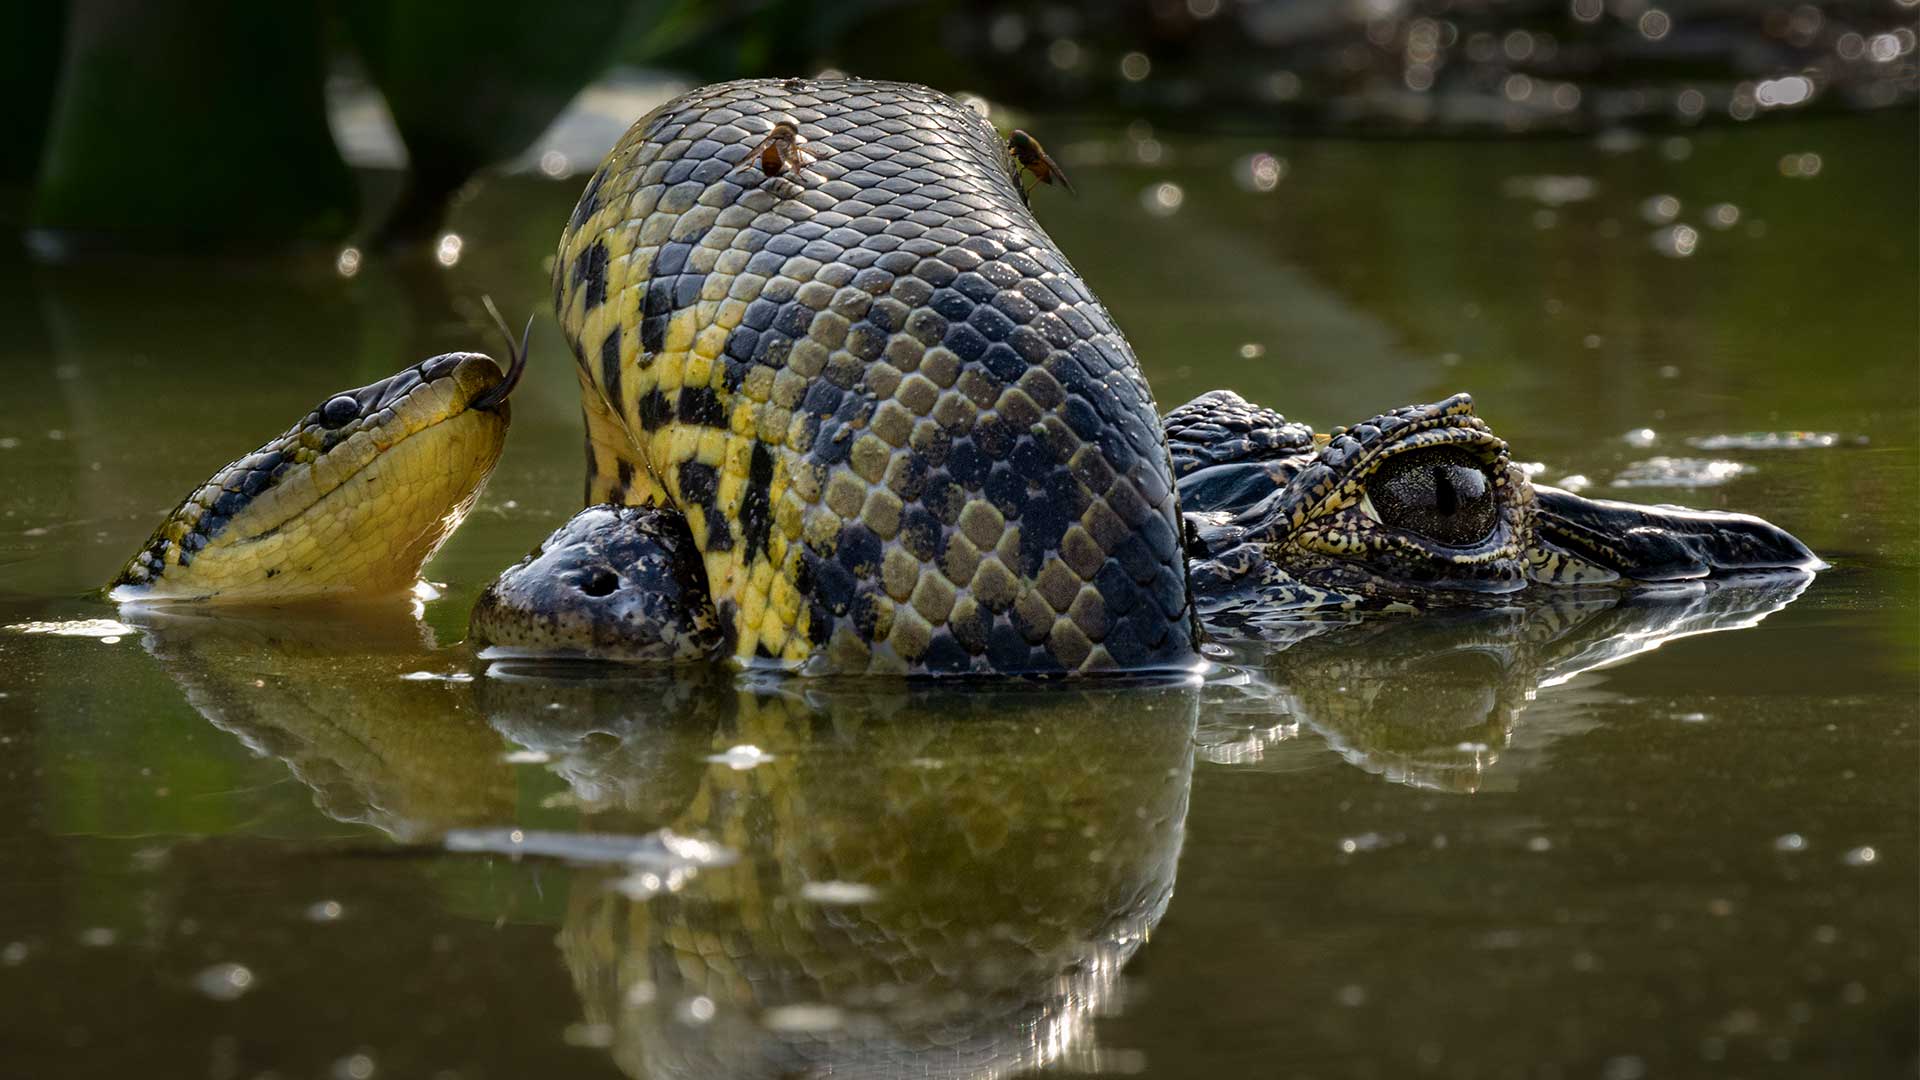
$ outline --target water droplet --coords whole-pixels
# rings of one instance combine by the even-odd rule
[[[796,1004],[773,1007],[762,1014],[761,1022],[765,1028],[775,1031],[801,1033],[819,1033],[835,1031],[844,1026],[845,1016],[841,1010],[833,1006],[821,1004]]]
[[[1873,865],[1878,859],[1878,853],[1872,846],[1861,846],[1847,851],[1843,858],[1846,865],[1856,867],[1863,867]]]
[[[722,753],[708,756],[706,760],[711,763],[722,764],[736,771],[745,771],[775,760],[775,756],[751,744],[735,745]]]
[[[307,908],[304,914],[309,921],[324,923],[336,921],[344,916],[344,907],[340,902],[333,900],[323,900],[314,903]]]
[[[827,905],[855,905],[873,902],[879,898],[879,890],[865,883],[838,881],[811,881],[803,884],[799,891],[801,898],[810,902]]]
[[[1184,201],[1184,190],[1177,184],[1170,182],[1161,182],[1149,186],[1142,190],[1140,197],[1141,204],[1150,214],[1160,217],[1170,216],[1178,212]]]
[[[196,975],[194,981],[197,988],[208,997],[218,1001],[233,1001],[245,995],[255,984],[254,974],[245,966],[235,963],[219,963],[204,969]]]

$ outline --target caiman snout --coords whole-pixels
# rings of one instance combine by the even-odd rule
[[[1557,488],[1534,485],[1538,539],[1628,580],[1650,582],[1683,580],[1730,573],[1821,569],[1825,564],[1798,538],[1765,520],[1745,514],[1637,504],[1586,498]]]

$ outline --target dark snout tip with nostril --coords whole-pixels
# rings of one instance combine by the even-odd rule
[[[1684,580],[1723,574],[1816,571],[1827,565],[1794,535],[1763,519],[1740,513],[1692,510],[1673,506],[1650,506],[1587,498],[1560,489],[1535,486],[1540,534],[1544,540],[1632,580],[1651,582]]]

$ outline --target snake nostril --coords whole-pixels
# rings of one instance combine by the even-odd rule
[[[603,567],[594,567],[576,582],[576,586],[585,596],[602,597],[612,593],[618,588],[618,577],[610,570]]]

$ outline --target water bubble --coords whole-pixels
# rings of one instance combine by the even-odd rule
[[[1676,224],[1654,232],[1650,241],[1654,249],[1663,255],[1674,258],[1684,258],[1693,254],[1697,249],[1700,234],[1693,227],[1683,224]]]
[[[323,923],[336,921],[344,916],[344,906],[336,900],[322,900],[310,905],[305,911],[305,917],[312,922]]]
[[[684,1003],[679,1011],[682,1021],[692,1024],[703,1024],[713,1019],[716,1012],[716,1005],[712,999],[703,995],[693,997]]]
[[[336,256],[335,267],[337,274],[344,278],[350,278],[356,275],[361,268],[363,257],[361,251],[355,247],[349,246],[341,249]]]
[[[1193,18],[1202,20],[1212,18],[1220,12],[1220,0],[1187,0],[1186,6],[1189,13]]]
[[[1553,845],[1549,837],[1537,836],[1527,840],[1527,850],[1537,853],[1543,853],[1552,849]]]
[[[1256,342],[1249,342],[1241,345],[1237,351],[1242,359],[1257,359],[1265,355],[1266,349],[1263,344]]]
[[[1656,41],[1665,38],[1672,28],[1672,18],[1665,12],[1656,8],[1651,8],[1642,14],[1637,24],[1638,31],[1647,39]]]
[[[1047,52],[1049,62],[1058,70],[1067,71],[1077,67],[1080,61],[1081,49],[1078,43],[1069,38],[1059,38],[1049,45]]]
[[[371,1055],[361,1051],[338,1060],[332,1066],[332,1076],[337,1080],[369,1080],[376,1074],[376,1064]]]
[[[255,977],[249,968],[236,963],[219,963],[204,969],[195,976],[194,983],[203,994],[216,1001],[233,1001],[245,995],[255,985]]]
[[[1003,54],[1016,51],[1025,43],[1027,36],[1027,29],[1024,19],[1019,14],[1012,12],[1001,12],[994,17],[989,24],[988,33],[989,42],[995,51]]]
[[[1184,191],[1179,185],[1171,182],[1162,182],[1148,186],[1141,192],[1140,199],[1143,206],[1151,215],[1162,217],[1170,216],[1178,212],[1184,201]]]
[[[1704,112],[1706,101],[1705,95],[1696,89],[1690,88],[1682,91],[1676,98],[1675,103],[1676,110],[1683,116],[1689,118],[1697,118]]]
[[[0,950],[0,966],[11,967],[16,967],[25,962],[31,952],[31,947],[24,941],[13,941]]]
[[[1684,136],[1671,136],[1661,141],[1661,156],[1669,161],[1678,162],[1686,161],[1692,156],[1693,148],[1692,141]]]
[[[801,898],[810,902],[827,905],[855,905],[873,902],[879,898],[879,889],[863,883],[839,881],[811,881],[803,884],[799,891]]]
[[[1533,93],[1533,80],[1524,74],[1515,73],[1508,76],[1502,84],[1502,92],[1508,100],[1517,103],[1527,100]]]
[[[1347,1007],[1359,1007],[1367,1001],[1368,995],[1365,987],[1358,984],[1349,984],[1338,989],[1335,994],[1335,1000],[1340,1004]]]
[[[1639,448],[1646,448],[1655,445],[1659,439],[1657,433],[1651,428],[1641,427],[1643,428],[1634,429],[1622,435],[1621,439],[1629,445]]]
[[[1582,343],[1585,348],[1591,350],[1600,348],[1604,342],[1602,335],[1595,333],[1591,333],[1583,336]]]
[[[1850,850],[1843,855],[1843,860],[1846,865],[1856,867],[1864,867],[1872,865],[1878,860],[1878,852],[1871,846],[1861,846]]]
[[[1547,207],[1556,208],[1572,203],[1589,200],[1597,194],[1600,186],[1590,177],[1578,175],[1530,175],[1512,177],[1503,182],[1502,191],[1510,197],[1531,198]]]
[[[502,757],[502,761],[509,764],[541,764],[549,762],[552,756],[544,751],[523,749],[505,753]]]
[[[706,760],[711,763],[723,764],[736,771],[745,771],[775,760],[775,756],[751,744],[735,745],[722,753],[708,756]]]
[[[1787,852],[1800,852],[1806,850],[1807,842],[1804,836],[1798,833],[1787,833],[1775,838],[1773,846],[1776,851]]]
[[[1723,230],[1731,228],[1739,222],[1741,213],[1739,207],[1731,203],[1724,202],[1711,205],[1706,212],[1706,224],[1713,228]]]
[[[1868,41],[1867,51],[1873,61],[1880,63],[1888,63],[1898,58],[1902,51],[1899,39],[1892,33],[1877,34]]]
[[[1263,193],[1272,191],[1286,175],[1288,167],[1286,160],[1264,152],[1257,152],[1243,157],[1235,164],[1234,177],[1237,184],[1244,190]]]
[[[764,1027],[773,1031],[801,1033],[821,1033],[839,1030],[845,1025],[845,1014],[835,1006],[820,1004],[794,1004],[769,1008],[762,1014],[761,1022]]]
[[[1802,75],[1794,75],[1776,79],[1763,80],[1755,88],[1755,101],[1761,108],[1781,108],[1801,105],[1812,98],[1814,91],[1814,86],[1811,80]]]
[[[1570,11],[1575,20],[1585,23],[1592,23],[1598,21],[1602,16],[1604,12],[1602,0],[1571,0]]]
[[[441,236],[436,245],[435,254],[436,262],[445,267],[452,267],[459,262],[464,246],[464,239],[457,233],[446,233]]]
[[[1649,197],[1641,202],[1639,209],[1642,218],[1650,224],[1661,225],[1674,221],[1682,208],[1681,200],[1671,195],[1661,194]]]
[[[1294,100],[1301,92],[1302,82],[1296,73],[1283,70],[1269,74],[1263,81],[1262,89],[1268,98],[1276,102],[1285,102]]]
[[[1803,153],[1790,153],[1779,158],[1778,168],[1781,176],[1797,179],[1808,179],[1818,176],[1823,166],[1822,158],[1818,153],[1807,152]]]
[[[572,170],[570,160],[567,155],[558,150],[548,150],[541,157],[539,161],[539,170],[550,178],[563,179],[571,175]]]
[[[1143,53],[1135,51],[1126,53],[1120,60],[1119,69],[1123,78],[1131,82],[1143,81],[1151,72],[1151,60]]]
[[[117,931],[107,927],[94,927],[83,930],[78,937],[80,944],[87,947],[96,948],[110,947],[116,943],[118,936]]]

